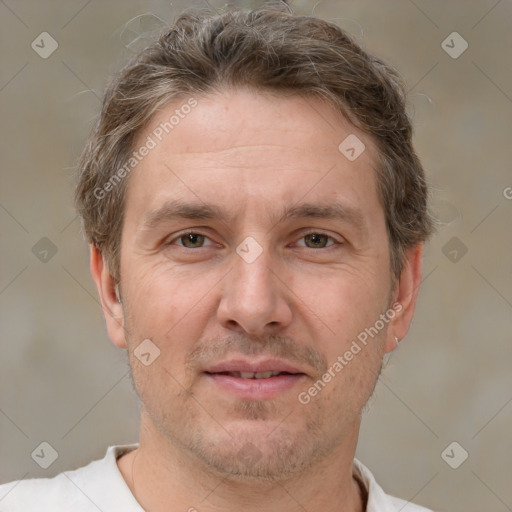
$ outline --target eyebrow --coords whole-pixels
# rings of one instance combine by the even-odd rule
[[[233,216],[217,205],[200,202],[188,202],[177,199],[166,201],[161,207],[146,214],[142,224],[143,230],[152,230],[162,223],[168,221],[184,219],[194,220],[209,219],[217,219],[227,223]],[[286,207],[276,217],[272,216],[273,225],[289,220],[311,218],[343,221],[351,224],[360,231],[364,233],[368,230],[363,212],[357,208],[335,202],[333,203],[303,203]]]

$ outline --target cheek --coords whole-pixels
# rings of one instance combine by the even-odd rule
[[[327,273],[311,275],[302,275],[297,279],[293,288],[294,295],[299,298],[297,305],[304,315],[324,330],[327,336],[339,340],[346,340],[353,336],[357,335],[358,331],[374,323],[386,309],[389,291],[389,283],[382,279],[378,273],[364,269],[355,269],[347,266]]]
[[[181,271],[164,262],[149,266],[140,265],[138,269],[135,264],[132,271],[125,274],[130,276],[130,282],[126,285],[127,297],[131,306],[131,317],[138,328],[150,328],[159,337],[171,334],[173,330],[180,329],[184,323],[189,327],[193,327],[194,323],[190,321],[191,316],[197,315],[201,310],[201,300],[211,286],[205,277],[191,274],[184,275]]]
[[[207,276],[184,276],[172,269],[164,269],[160,265],[125,273],[131,278],[122,291],[125,296],[127,341],[132,361],[132,369],[139,393],[147,381],[157,386],[162,385],[179,393],[182,389],[177,382],[187,386],[190,378],[185,372],[185,360],[195,342],[202,337],[211,312],[206,310],[208,297],[207,292],[213,288],[218,279],[211,279]],[[159,353],[158,358],[147,368],[137,360],[134,353],[145,338],[151,340],[156,346]]]

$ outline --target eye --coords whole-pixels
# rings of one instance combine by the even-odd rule
[[[334,245],[336,243],[332,237],[326,234],[319,232],[311,232],[302,236],[301,239],[305,240],[305,247],[316,249],[320,248],[320,249]],[[328,244],[328,242],[330,239],[332,243]]]
[[[176,245],[188,249],[195,249],[213,245],[212,241],[207,236],[197,232],[191,231],[187,231],[176,236],[167,242],[166,245]],[[323,249],[334,245],[341,244],[341,242],[337,242],[334,238],[324,233],[315,231],[303,235],[299,240],[305,240],[304,244],[297,243],[299,246],[314,249]]]
[[[211,241],[207,236],[195,232],[189,231],[190,232],[183,233],[174,238],[167,243],[167,245],[172,245],[177,241],[182,243],[177,243],[176,245],[189,249],[200,248],[204,246],[205,239]],[[205,245],[213,245],[211,243]]]

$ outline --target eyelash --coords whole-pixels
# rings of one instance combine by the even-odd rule
[[[316,230],[311,230],[311,231],[304,233],[300,236],[299,240],[305,238],[306,236],[314,234],[326,236],[328,239],[333,241],[333,243],[329,245],[317,249],[308,247],[303,247],[314,250],[323,249],[327,249],[336,245],[341,245],[344,243],[337,240],[333,237],[322,231]],[[206,238],[211,241],[211,239],[206,235],[198,231],[191,230],[187,230],[176,235],[172,239],[165,243],[166,246],[174,245],[174,242],[181,239],[184,236],[192,234],[204,236]],[[182,245],[177,246],[187,250],[202,249],[210,246],[206,246],[195,248],[188,248]]]

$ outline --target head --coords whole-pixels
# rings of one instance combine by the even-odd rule
[[[411,123],[406,111],[405,88],[395,70],[367,53],[336,25],[319,19],[294,15],[284,7],[274,6],[251,11],[183,14],[163,36],[124,67],[107,88],[100,117],[80,159],[76,202],[91,249],[91,269],[101,297],[110,337],[117,346],[128,349],[135,387],[142,401],[143,420],[152,436],[168,446],[180,446],[204,465],[224,473],[270,478],[303,470],[355,436],[363,407],[374,389],[384,354],[392,351],[407,332],[413,313],[420,280],[422,247],[432,230],[424,172],[413,148]],[[286,390],[267,397],[232,394],[213,374],[215,365],[233,359],[256,362],[276,358],[293,365],[297,375]],[[260,456],[243,457],[250,445]],[[143,363],[140,351],[150,354]]]

